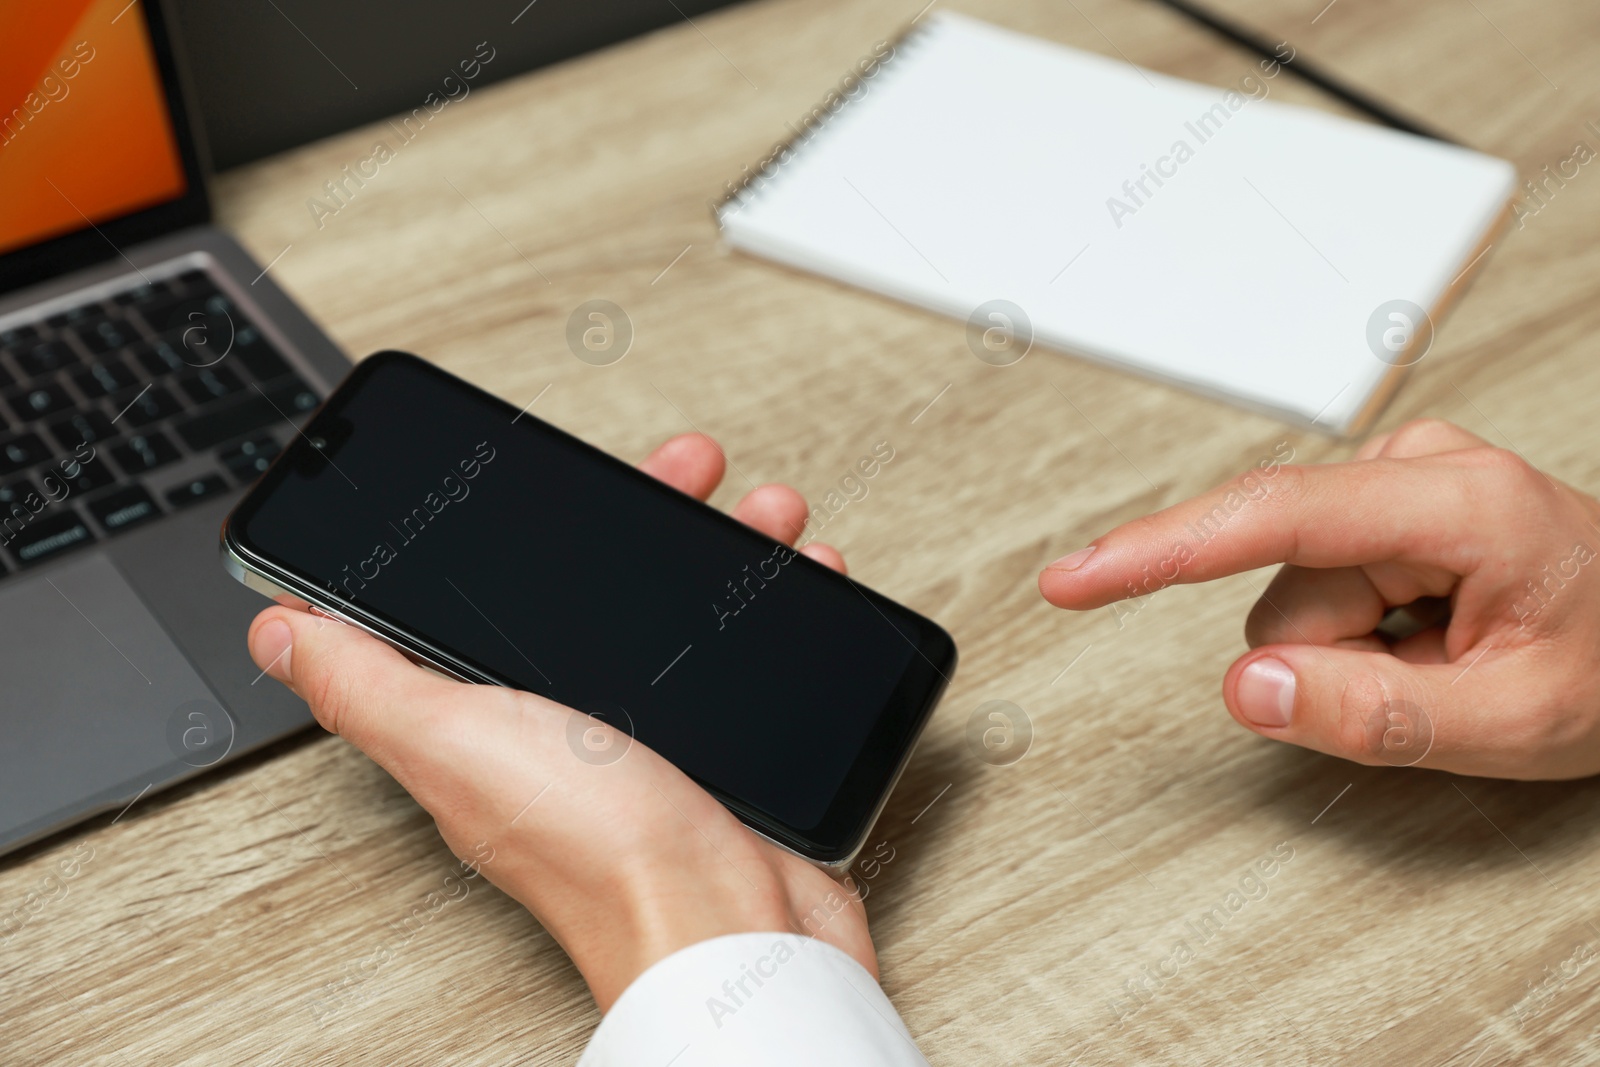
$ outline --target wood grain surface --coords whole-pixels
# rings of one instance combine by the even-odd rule
[[[867,849],[886,843],[868,895],[887,990],[934,1064],[1578,1064],[1600,1059],[1600,901],[1600,788],[1593,782],[1528,785],[1355,765],[1265,741],[1236,727],[1220,704],[1220,675],[1244,647],[1241,624],[1269,573],[1159,592],[1132,615],[1060,613],[1038,597],[1036,570],[1117,523],[1194,494],[1285,448],[1300,462],[1346,458],[1355,447],[1049,351],[1000,369],[973,358],[961,324],[722,250],[707,206],[857,62],[919,12],[906,0],[761,0],[490,88],[446,107],[408,144],[382,123],[222,176],[220,216],[348,352],[410,348],[626,458],[691,427],[716,435],[735,463],[716,503],[773,480],[822,497],[877,440],[891,441],[897,457],[825,530],[859,578],[949,627],[963,652],[960,671]],[[482,883],[422,924],[405,921],[454,866],[430,821],[387,776],[341,741],[312,735],[68,833],[0,865],[0,911],[9,911],[65,862],[70,886],[0,948],[0,1061],[35,1064],[569,1064],[599,1019],[573,967],[528,914]],[[1227,0],[1224,10],[1467,143],[1513,160],[1526,177],[1599,143],[1598,8],[1574,1]],[[1599,487],[1600,178],[1587,166],[1508,230],[1377,428],[1425,414],[1450,418],[1578,486]],[[1149,0],[963,0],[952,7],[1017,29],[1216,85],[1238,81],[1254,61]],[[626,359],[602,368],[575,359],[564,337],[572,309],[597,297],[622,306],[637,333]],[[1019,707],[1032,725],[1032,749],[1008,767],[983,762],[968,744],[969,716],[997,699]],[[1128,987],[1242,884],[1245,903],[1130,1012]],[[307,202],[384,140],[394,156],[336,212],[316,219]],[[462,55],[521,31],[505,23],[462,27]],[[1006,157],[976,129],[951,131],[953,149]],[[1278,78],[1274,97],[1338,110],[1306,87]],[[391,959],[377,970],[357,966],[383,944]],[[1396,198],[1428,196],[1395,173]]]

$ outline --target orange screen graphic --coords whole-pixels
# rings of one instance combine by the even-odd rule
[[[142,10],[125,0],[0,0],[0,253],[73,231],[177,198],[186,191],[186,180]]]

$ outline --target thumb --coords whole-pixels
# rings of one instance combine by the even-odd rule
[[[1418,766],[1477,774],[1490,773],[1483,761],[1495,757],[1492,735],[1486,750],[1481,726],[1491,711],[1480,703],[1492,688],[1492,665],[1483,665],[1473,686],[1454,687],[1464,664],[1413,664],[1385,653],[1305,644],[1282,644],[1259,647],[1234,663],[1223,680],[1224,699],[1233,717],[1244,727],[1262,735],[1367,765]]]
[[[266,609],[255,618],[248,635],[249,650],[258,667],[304,699],[322,727],[345,738],[392,771],[398,756],[430,735],[430,720],[458,701],[461,690],[470,688],[419,667],[389,645],[356,628],[326,617],[280,606]]]

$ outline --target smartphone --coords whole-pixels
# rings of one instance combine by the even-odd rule
[[[584,748],[593,715],[653,749],[695,779],[753,829],[814,863],[842,870],[854,860],[956,666],[955,643],[936,623],[413,355],[388,350],[360,362],[231,513],[222,530],[223,565],[240,581],[274,598],[299,602],[372,633],[421,663],[460,681],[516,687],[577,709],[569,735],[577,757],[600,763],[611,756]]]

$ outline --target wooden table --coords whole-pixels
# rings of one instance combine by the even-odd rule
[[[1579,969],[1597,945],[1600,785],[1516,784],[1355,765],[1260,740],[1229,721],[1218,688],[1266,572],[1162,593],[1121,627],[1108,611],[1071,615],[1046,606],[1033,585],[1038,568],[1115,524],[1207,488],[1288,443],[1299,461],[1345,458],[1354,447],[1086,363],[1042,351],[1005,369],[979,363],[954,322],[722,250],[707,204],[861,57],[917,14],[917,0],[761,0],[489,89],[447,107],[319,228],[306,201],[396,131],[380,124],[229,174],[218,183],[221,217],[290,290],[350,353],[404,346],[499,392],[625,458],[692,426],[717,436],[738,466],[717,502],[771,480],[822,496],[875,441],[890,440],[898,457],[826,530],[862,580],[946,624],[963,650],[961,671],[874,835],[895,857],[872,878],[869,901],[887,989],[934,1064],[1575,1063],[1595,1057],[1600,968]],[[0,910],[8,911],[68,856],[79,874],[0,954],[0,1058],[9,1063],[202,1064],[573,1063],[598,1017],[574,969],[530,917],[491,888],[477,888],[408,936],[376,974],[358,969],[452,866],[429,820],[385,774],[337,739],[310,737],[102,820],[0,867]],[[1535,172],[1599,142],[1594,5],[1501,0],[1310,0],[1228,0],[1226,10],[1461,139]],[[1508,233],[1379,428],[1425,413],[1452,419],[1578,485],[1600,486],[1594,398],[1600,394],[1600,178],[1587,167]],[[1146,0],[959,0],[959,9],[1028,32],[1217,85],[1235,82],[1252,60]],[[1292,856],[1190,961],[1130,1011],[1127,989],[1274,849]],[[563,339],[571,309],[598,296],[623,306],[638,332],[631,353],[609,368],[579,362]],[[1036,738],[1020,763],[992,767],[967,746],[968,717],[991,699],[1024,708]],[[1331,106],[1291,79],[1278,80],[1278,98]],[[343,987],[345,1007],[320,1021],[312,1002]],[[464,40],[511,38],[509,23],[465,29]],[[1564,963],[1578,974],[1527,997]],[[1396,197],[1428,195],[1394,175]]]

